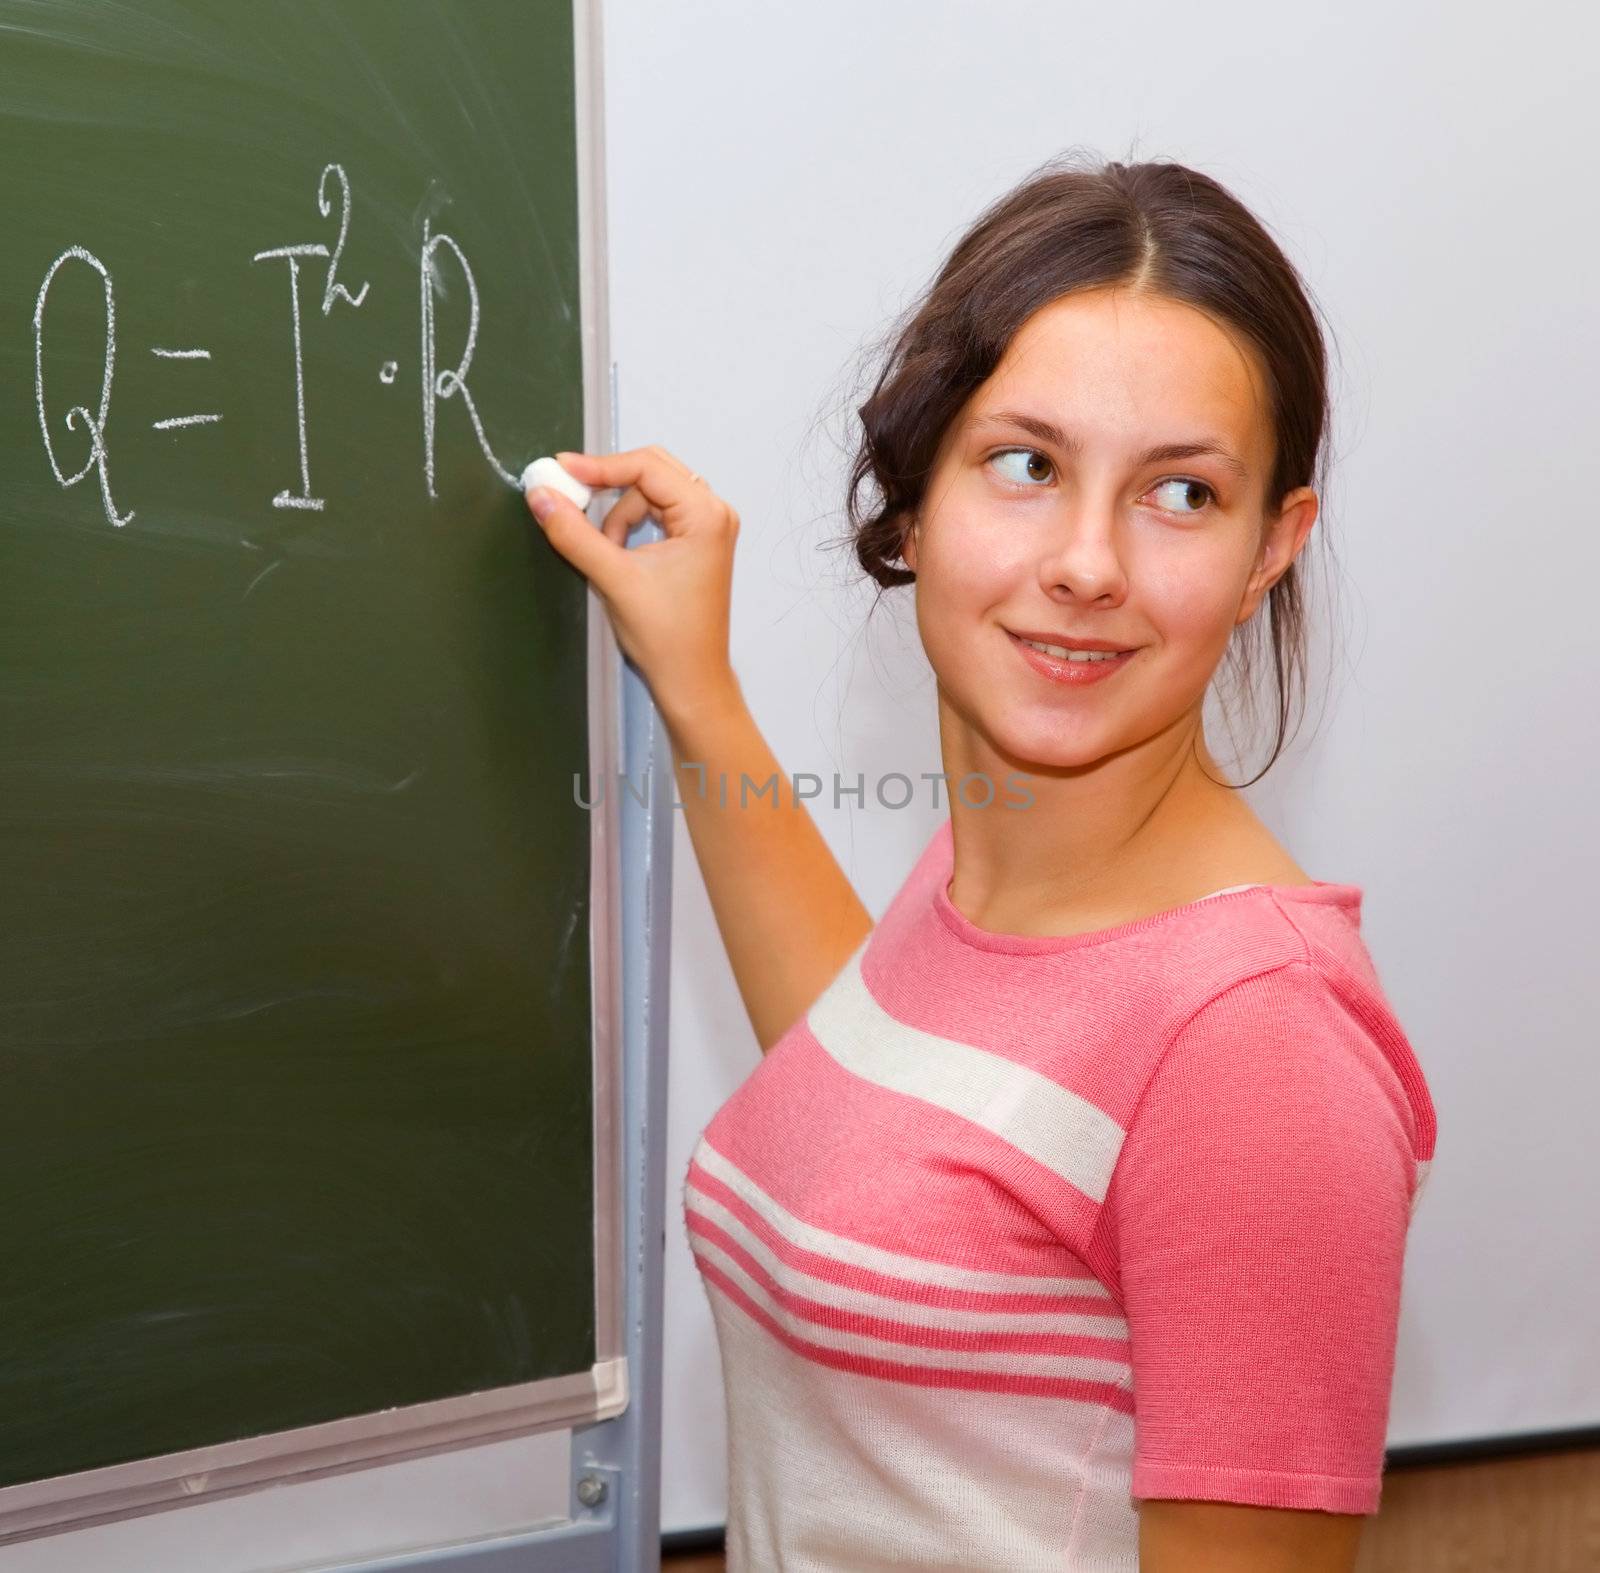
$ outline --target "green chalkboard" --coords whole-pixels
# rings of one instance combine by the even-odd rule
[[[514,483],[529,458],[584,443],[573,14],[539,0],[0,1],[0,959],[0,1487],[590,1369],[596,1348],[589,820],[573,781],[588,769],[586,586],[543,542]]]

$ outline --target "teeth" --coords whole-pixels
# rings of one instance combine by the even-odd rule
[[[1122,652],[1073,650],[1063,646],[1053,645],[1025,639],[1022,642],[1035,649],[1059,659],[1081,662],[1104,661],[1118,658]]]

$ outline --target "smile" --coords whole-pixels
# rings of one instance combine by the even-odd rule
[[[1053,645],[1024,639],[1022,643],[1045,654],[1064,659],[1092,661],[1112,660],[1127,652],[1116,652],[1092,650],[1079,650],[1064,646]]]
[[[1119,652],[1086,651],[1024,639],[1007,632],[1008,637],[1023,660],[1034,673],[1053,682],[1068,686],[1081,686],[1102,681],[1125,666],[1137,652],[1132,650]]]

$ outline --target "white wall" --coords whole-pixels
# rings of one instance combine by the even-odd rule
[[[659,442],[705,473],[741,512],[733,659],[755,714],[784,767],[820,774],[938,769],[932,686],[904,590],[867,625],[865,589],[819,541],[840,531],[844,457],[812,421],[844,395],[847,362],[918,291],[971,217],[1039,161],[1075,143],[1110,157],[1176,157],[1219,177],[1273,228],[1332,319],[1338,343],[1337,471],[1322,520],[1343,563],[1341,661],[1316,743],[1281,761],[1250,796],[1314,876],[1364,885],[1366,939],[1428,1075],[1439,1117],[1438,1157],[1411,1236],[1391,1424],[1391,1445],[1600,1423],[1600,1363],[1588,1358],[1600,1276],[1600,1197],[1587,1156],[1600,1082],[1591,896],[1600,887],[1589,805],[1597,765],[1594,606],[1600,561],[1590,469],[1596,438],[1596,25],[1592,8],[1541,1],[1493,10],[1404,0],[1302,8],[1240,0],[1146,6],[826,0],[788,6],[611,0],[606,24],[612,309],[623,446]],[[681,824],[674,937],[669,1197],[674,1205],[696,1134],[759,1058]],[[669,1216],[664,1526],[718,1524],[725,1510],[721,1391],[710,1316],[675,1213]],[[937,820],[922,797],[912,810],[818,806],[819,823],[872,910],[880,914]]]

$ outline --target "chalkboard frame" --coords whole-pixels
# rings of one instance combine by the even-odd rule
[[[630,1404],[629,1336],[629,1304],[647,1288],[627,1272],[623,1196],[639,1188],[627,1135],[659,1144],[659,1133],[628,1131],[624,1095],[624,1029],[621,858],[623,811],[617,786],[624,762],[622,662],[603,604],[591,588],[587,598],[587,694],[591,779],[607,786],[590,812],[590,963],[594,1127],[595,1361],[590,1370],[0,1488],[0,1545],[146,1514],[535,1432],[597,1425],[624,1415]],[[583,424],[585,449],[608,451],[615,441],[615,390],[607,306],[600,0],[573,0]],[[663,827],[654,824],[660,791],[651,784],[646,836],[659,842]],[[607,1540],[617,1527],[609,1510],[586,1526]],[[655,1531],[634,1523],[633,1535]]]

